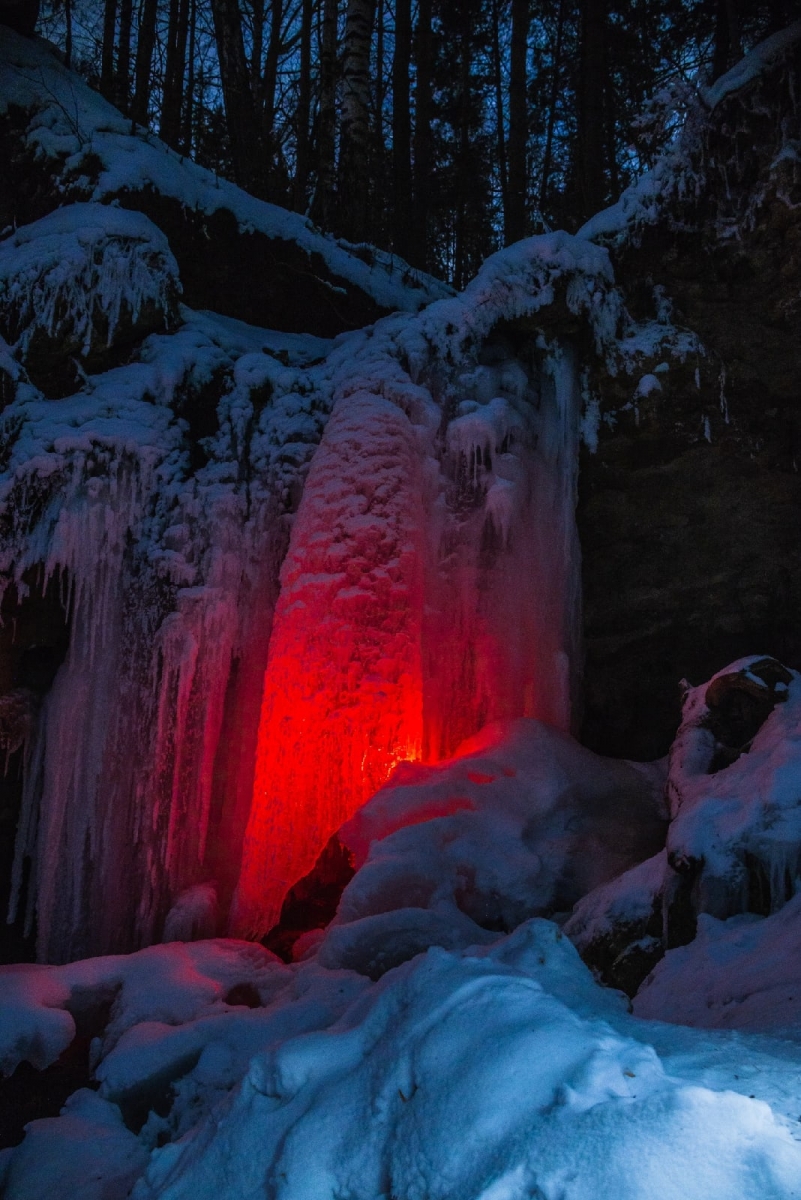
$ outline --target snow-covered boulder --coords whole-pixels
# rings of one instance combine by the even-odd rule
[[[14,348],[30,379],[49,396],[62,396],[75,390],[81,371],[97,372],[113,365],[151,332],[167,330],[177,324],[180,284],[177,265],[163,233],[143,214],[101,204],[71,204],[56,210],[32,224],[20,227],[0,242],[0,332]]]
[[[694,910],[722,918],[747,910],[765,914],[778,911],[801,887],[801,675],[770,658],[753,657],[736,662],[715,675],[706,685],[690,690],[685,698],[682,723],[670,754],[668,793],[672,817],[667,845],[669,862],[692,892]]]
[[[666,851],[661,851],[610,882],[595,889],[577,902],[563,930],[579,951],[584,960],[605,983],[633,995],[652,968],[664,954],[663,897],[667,872]]]
[[[790,1033],[797,1038],[801,1030],[801,896],[797,896],[769,918],[748,912],[721,920],[704,913],[699,916],[696,937],[690,944],[669,950],[643,984],[633,1001],[634,1011],[639,1017],[701,1027],[751,1030],[766,1033]]]
[[[316,950],[321,965],[350,967],[376,977],[433,944],[452,949],[490,940],[500,931],[510,931],[531,916],[567,912],[581,896],[662,848],[666,825],[661,804],[662,768],[601,759],[559,732],[533,720],[495,723],[464,745],[452,760],[432,767],[405,765],[337,834],[339,846],[349,852],[356,873],[344,889],[335,918]],[[311,948],[306,938],[297,947],[301,956]]]
[[[780,910],[801,888],[801,676],[770,657],[752,656],[729,665],[702,686],[685,689],[682,722],[670,753],[667,786],[670,821],[665,851],[581,899],[564,928],[584,957],[607,981],[634,994],[649,971],[668,949],[693,941],[701,914],[724,920],[745,912],[766,916]]]

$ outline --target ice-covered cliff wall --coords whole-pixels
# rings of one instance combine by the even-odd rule
[[[586,314],[600,339],[613,338],[621,315],[603,251],[558,234],[497,255],[462,296],[330,342],[267,333],[177,306],[178,272],[156,229],[141,215],[77,204],[62,211],[56,223],[77,261],[115,265],[102,282],[119,290],[118,311],[134,313],[123,261],[136,270],[137,302],[176,331],[150,334],[128,363],[85,378],[76,395],[49,401],[25,376],[37,327],[53,343],[96,345],[91,311],[51,299],[64,282],[53,260],[54,217],[27,227],[3,246],[4,296],[12,313],[22,273],[35,274],[35,302],[13,351],[23,374],[4,413],[3,564],[13,614],[52,580],[61,588],[70,637],[66,658],[32,716],[10,900],[11,919],[23,908],[43,959],[139,945],[160,937],[166,913],[187,888],[214,882],[223,919],[236,886],[231,929],[262,935],[277,916],[284,891],[312,865],[326,839],[404,758],[441,757],[490,719],[528,714],[568,727],[577,642],[578,553],[573,520],[580,400],[579,363],[569,338],[522,335],[514,326],[562,293],[567,312]],[[139,239],[152,256],[121,253]],[[252,793],[259,706],[261,721]]]
[[[636,372],[642,354],[686,352],[668,320],[639,330],[621,305],[606,250],[561,233],[532,239],[494,255],[460,297],[380,256],[369,266],[297,217],[258,203],[139,136],[40,47],[5,34],[0,48],[0,127],[24,184],[15,203],[27,212],[41,194],[66,203],[0,239],[0,446],[0,568],[5,586],[0,658],[9,746],[28,730],[6,787],[19,811],[9,915],[35,936],[43,960],[129,948],[203,927],[262,935],[277,916],[284,891],[310,868],[329,836],[404,758],[441,759],[489,720],[531,715],[567,729],[578,669],[579,554],[573,517],[580,422],[592,442],[596,407],[586,387],[586,363],[600,355],[609,371]],[[192,257],[171,216],[156,224],[165,207],[182,204],[186,230],[225,209],[240,225],[318,264],[321,288],[361,288],[372,304],[405,310],[332,340],[267,330],[179,304]],[[31,688],[25,664],[43,648],[50,664],[48,679]],[[325,326],[313,295],[304,328]],[[76,108],[77,131],[65,116],[66,98]]]

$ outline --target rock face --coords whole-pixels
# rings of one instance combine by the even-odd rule
[[[707,354],[688,357],[683,365],[654,362],[649,382],[598,375],[594,382],[602,412],[597,451],[584,455],[580,477],[579,526],[583,552],[586,657],[584,739],[600,752],[648,759],[666,753],[679,719],[680,700],[675,681],[685,676],[696,684],[733,659],[756,650],[801,667],[801,547],[797,536],[801,507],[798,314],[801,303],[801,171],[797,151],[801,125],[798,91],[799,42],[787,37],[769,57],[707,95],[707,106],[655,183],[660,193],[650,208],[635,195],[627,200],[635,215],[622,226],[596,220],[596,239],[609,244],[616,275],[632,312],[644,319],[668,308],[674,323],[698,334]]]
[[[671,819],[665,850],[581,898],[564,928],[587,962],[610,984],[633,994],[665,951],[694,941],[700,915],[723,921],[748,912],[764,918],[781,910],[801,888],[801,821],[799,817],[799,717],[801,713],[801,676],[774,659],[754,656],[737,661],[719,672],[707,683],[685,691],[682,722],[670,752],[666,795]]]

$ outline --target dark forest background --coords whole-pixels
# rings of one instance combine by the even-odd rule
[[[556,227],[574,230],[653,163],[703,85],[717,78],[757,41],[799,15],[799,0],[364,0],[43,0],[37,30],[63,48],[69,62],[138,125],[150,128],[172,147],[266,199],[308,215],[321,226],[354,242],[374,243],[462,287],[490,252],[521,237]]]

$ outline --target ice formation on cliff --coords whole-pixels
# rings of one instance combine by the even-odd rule
[[[44,961],[135,947],[160,938],[167,913],[186,888],[214,885],[222,922],[234,896],[230,931],[260,935],[276,920],[285,889],[308,870],[330,835],[402,760],[443,757],[490,719],[532,715],[567,729],[576,666],[579,562],[573,519],[581,401],[580,366],[570,340],[557,333],[522,336],[514,327],[556,300],[590,325],[598,352],[623,360],[619,334],[633,330],[616,294],[606,252],[561,233],[531,240],[492,257],[462,296],[438,300],[420,315],[400,314],[335,340],[275,334],[177,306],[178,274],[163,237],[144,216],[91,204],[60,209],[2,242],[3,297],[10,313],[34,270],[33,309],[4,327],[24,372],[26,329],[76,339],[79,358],[92,317],[60,282],[57,237],[65,239],[61,262],[100,272],[110,315],[103,340],[124,362],[79,378],[76,393],[50,401],[22,374],[3,416],[3,571],[12,612],[57,583],[69,625],[69,651],[37,713],[28,746],[10,916],[23,904]],[[150,333],[133,355],[114,346],[122,313],[132,322],[147,304],[173,331]]]
[[[275,922],[286,887],[309,870],[326,840],[385,779],[399,761],[442,758],[491,719],[532,715],[569,728],[577,646],[579,558],[573,518],[580,410],[578,366],[571,346],[545,338],[526,360],[495,330],[550,301],[555,285],[564,286],[571,309],[590,314],[600,340],[613,338],[619,314],[604,253],[559,234],[495,255],[461,297],[433,304],[418,318],[388,318],[348,351],[335,379],[333,411],[310,469],[284,564],[266,675],[254,795],[231,926],[237,935],[257,935]]]

